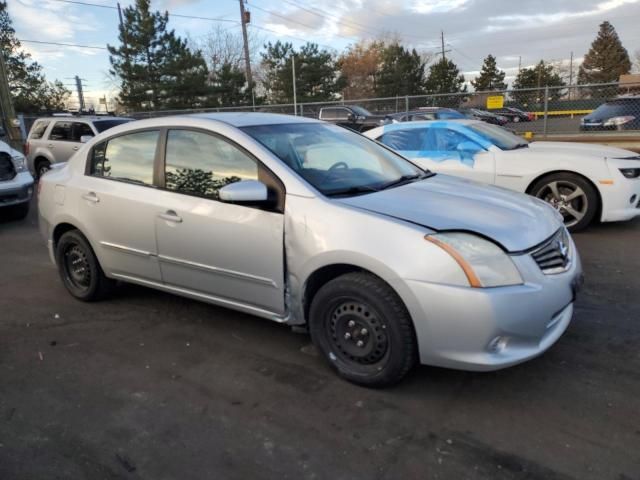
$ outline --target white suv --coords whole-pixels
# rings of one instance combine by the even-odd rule
[[[5,212],[16,218],[24,218],[28,214],[30,202],[33,191],[33,178],[30,174],[27,169],[25,157],[18,151],[11,148],[7,143],[0,141],[0,210],[4,217]]]
[[[117,125],[131,121],[133,119],[118,117],[96,116],[94,117],[53,117],[37,119],[30,130],[25,147],[25,152],[27,156],[29,169],[38,178],[44,173],[55,163],[66,162],[80,147],[83,142],[104,131]]]

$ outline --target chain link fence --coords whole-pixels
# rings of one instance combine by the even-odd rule
[[[317,118],[321,108],[338,105],[357,105],[375,114],[386,115],[435,107],[455,108],[468,115],[477,115],[478,110],[491,113],[484,120],[499,124],[518,133],[537,135],[568,135],[592,132],[602,132],[625,131],[640,134],[640,83],[630,84],[609,83],[605,84],[565,86],[483,92],[468,92],[444,94],[346,100],[326,102],[309,102],[272,105],[240,106],[216,108],[130,112],[125,115],[138,119],[172,115],[209,112],[251,111],[277,113]],[[24,117],[26,126],[31,124],[36,116]]]

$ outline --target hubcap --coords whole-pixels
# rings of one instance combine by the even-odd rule
[[[347,359],[364,365],[368,365],[376,363],[383,359],[388,350],[388,339],[384,322],[366,305],[360,302],[348,301],[338,305],[331,315],[329,325],[332,342],[340,354]]]
[[[536,196],[552,205],[558,211],[563,215],[565,226],[570,227],[578,223],[586,214],[588,210],[588,199],[586,193],[579,186],[572,182],[564,180],[549,182],[538,191]]]
[[[91,271],[87,256],[83,249],[78,244],[71,245],[66,251],[64,258],[65,270],[69,281],[77,288],[85,289],[89,287],[91,280]]]

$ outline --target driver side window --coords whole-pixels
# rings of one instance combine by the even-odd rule
[[[459,150],[459,146],[463,144],[467,146],[473,145],[477,151],[481,150],[481,147],[464,135],[456,131],[445,128],[430,128],[427,140],[428,144],[428,150],[437,151],[455,152]]]

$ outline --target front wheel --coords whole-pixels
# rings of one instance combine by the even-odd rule
[[[417,361],[418,353],[412,321],[401,299],[384,281],[370,274],[355,271],[338,277],[321,287],[313,299],[310,310],[310,332],[313,341],[339,375],[353,383],[373,387],[383,387],[396,383],[404,377]]]
[[[520,118],[518,116],[514,116],[516,117],[513,117],[513,122],[516,123],[520,122]]]
[[[563,217],[565,226],[573,232],[586,228],[594,218],[598,210],[599,200],[596,190],[585,178],[573,173],[559,173],[543,177],[534,184],[531,190],[531,194],[551,204]]]
[[[106,277],[87,239],[77,230],[72,230],[63,234],[56,245],[56,261],[63,284],[74,297],[84,301],[95,301],[106,297],[110,292],[114,282]]]

